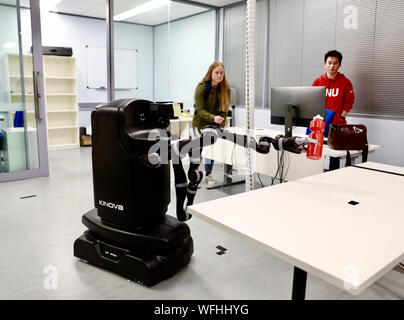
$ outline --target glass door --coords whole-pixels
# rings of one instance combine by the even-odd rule
[[[49,176],[47,145],[45,106],[44,101],[43,69],[42,57],[39,0],[11,0],[4,4],[0,4],[0,182],[44,176]]]

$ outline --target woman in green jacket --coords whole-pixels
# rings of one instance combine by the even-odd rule
[[[193,128],[197,128],[200,132],[206,125],[213,124],[224,128],[229,108],[230,96],[230,86],[226,79],[225,74],[224,67],[221,62],[215,61],[210,66],[205,76],[201,82],[199,82],[196,88],[194,97],[195,101],[194,110],[195,108],[192,124]],[[214,160],[205,159],[205,181],[210,185],[215,184],[211,174]]]

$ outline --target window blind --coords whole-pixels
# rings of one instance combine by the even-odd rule
[[[373,114],[404,117],[404,80],[404,65],[403,61],[404,51],[404,42],[403,38],[404,32],[404,1],[400,0],[380,0],[376,2],[375,23],[375,36],[373,52],[372,75],[371,96],[369,113]]]
[[[270,55],[268,91],[273,86],[311,85],[312,81],[325,71],[323,57],[328,50],[337,49],[344,55],[340,72],[345,74],[353,83],[356,99],[352,113],[383,116],[404,117],[404,83],[403,79],[404,65],[400,60],[404,53],[404,1],[398,0],[270,0]],[[267,100],[270,105],[270,93]]]
[[[224,10],[224,37],[223,60],[226,70],[226,75],[231,87],[235,88],[238,98],[237,105],[245,105],[246,57],[246,7],[245,4],[228,8]],[[268,4],[267,0],[258,0],[256,5],[256,41],[255,88],[255,103],[258,107],[263,105],[263,81],[266,70],[264,69],[265,61],[265,46],[267,34],[266,26],[267,16],[267,8]]]

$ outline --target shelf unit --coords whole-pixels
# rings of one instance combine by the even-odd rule
[[[80,146],[79,137],[77,86],[76,58],[72,57],[43,55],[43,60],[45,95],[45,104],[48,142],[48,149],[72,148]],[[6,55],[6,70],[8,70],[8,81],[9,103],[14,104],[22,103],[20,72],[20,66],[19,55],[10,53]],[[25,92],[27,127],[36,127],[34,108],[34,104],[32,55],[23,55]]]

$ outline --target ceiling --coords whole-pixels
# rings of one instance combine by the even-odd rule
[[[231,0],[193,0],[191,1],[196,2],[213,6],[220,7],[221,7],[235,3],[240,2],[240,0],[235,0],[237,1]]]
[[[206,5],[214,7],[221,7],[241,1],[239,0],[191,0],[182,2],[178,1],[172,1],[168,4],[152,10],[124,20],[123,21],[128,22],[153,26],[211,10]],[[42,4],[47,3],[50,11],[97,18],[105,19],[106,13],[106,0],[63,0],[53,6],[59,0],[40,0]],[[121,13],[143,4],[151,0],[114,0],[114,15]],[[0,4],[15,5],[16,0],[0,0]],[[20,0],[20,5],[24,7],[29,7],[29,0]],[[206,6],[198,6],[197,3],[202,4]]]

